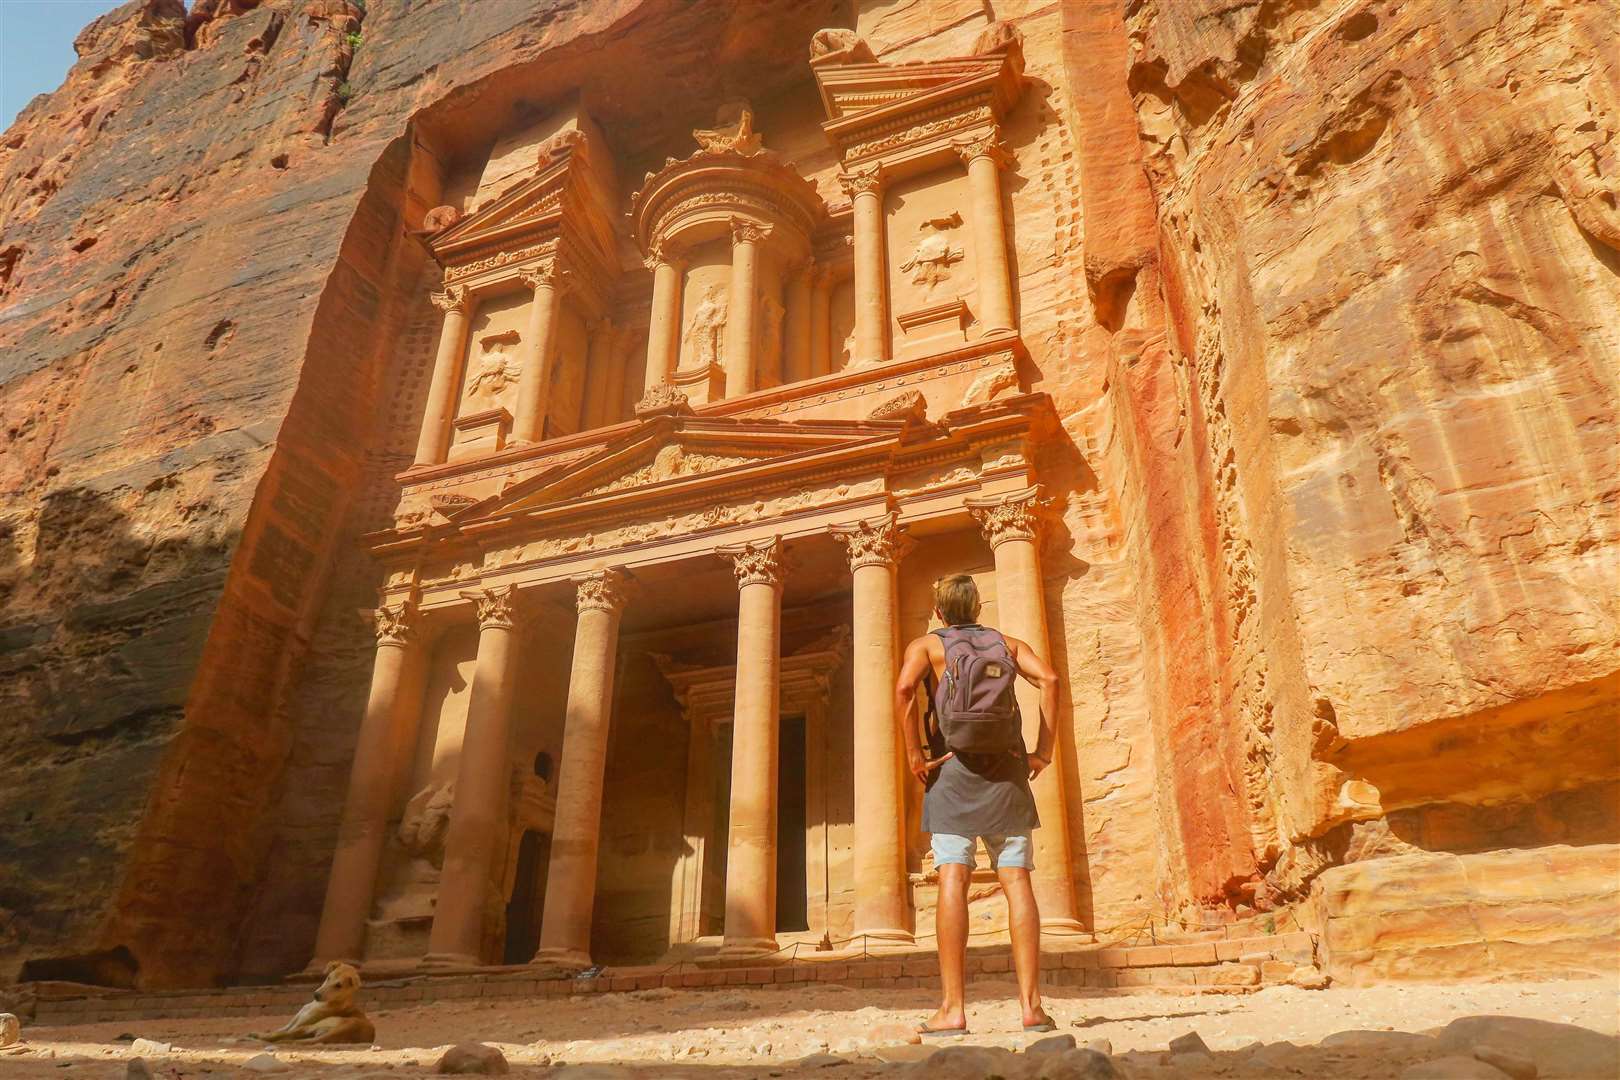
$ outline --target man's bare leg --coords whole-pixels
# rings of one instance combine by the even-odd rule
[[[1029,870],[1021,868],[998,868],[998,877],[1008,903],[1009,927],[1023,1022],[1027,1026],[1050,1021],[1042,1006],[1039,987],[1040,937],[1040,917]]]
[[[948,863],[938,866],[938,894],[936,916],[936,930],[942,992],[942,1003],[938,1011],[925,1023],[931,1029],[965,1028],[965,969],[968,915],[967,896],[971,868],[960,864]]]

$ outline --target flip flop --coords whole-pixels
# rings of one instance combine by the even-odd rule
[[[944,1038],[965,1035],[969,1033],[967,1026],[951,1028],[931,1028],[926,1023],[917,1025],[915,1030],[923,1039],[938,1038]]]
[[[1044,1019],[1034,1024],[1023,1024],[1023,1030],[1028,1033],[1045,1033],[1055,1031],[1057,1026],[1048,1014],[1043,1013]]]

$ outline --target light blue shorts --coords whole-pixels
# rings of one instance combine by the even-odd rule
[[[990,856],[992,868],[1020,868],[1033,871],[1034,867],[1031,835],[1024,834],[1005,836],[980,836]],[[934,832],[931,836],[935,865],[956,864],[972,867],[975,863],[976,837]]]

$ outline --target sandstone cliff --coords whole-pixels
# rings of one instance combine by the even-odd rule
[[[0,711],[0,976],[168,985],[288,972],[307,960],[370,662],[370,638],[354,617],[376,585],[353,540],[389,513],[421,412],[421,364],[433,330],[399,299],[419,292],[427,260],[411,233],[436,198],[423,158],[488,139],[532,100],[577,86],[664,105],[615,127],[615,138],[653,160],[732,92],[799,69],[815,28],[852,24],[885,60],[961,53],[993,18],[1021,29],[1036,101],[1015,130],[1023,182],[1012,191],[1024,335],[1071,438],[1042,465],[1065,495],[1068,535],[1047,558],[1054,652],[1068,680],[1076,873],[1096,926],[1292,909],[1318,927],[1379,917],[1373,859],[1402,860],[1395,878],[1449,890],[1460,862],[1559,843],[1599,857],[1620,835],[1618,359],[1620,71],[1613,3],[1157,0],[800,2],[265,0],[135,0],[85,28],[73,72],[0,138]],[[1514,854],[1505,865],[1564,872]]]

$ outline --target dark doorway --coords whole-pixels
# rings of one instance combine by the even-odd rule
[[[806,725],[803,715],[781,717],[778,768],[777,881],[776,929],[779,933],[808,931],[808,900],[806,856]]]
[[[507,906],[506,935],[503,959],[504,964],[525,964],[532,961],[538,948],[545,892],[546,875],[549,863],[550,835],[527,830],[521,838],[512,895]]]

